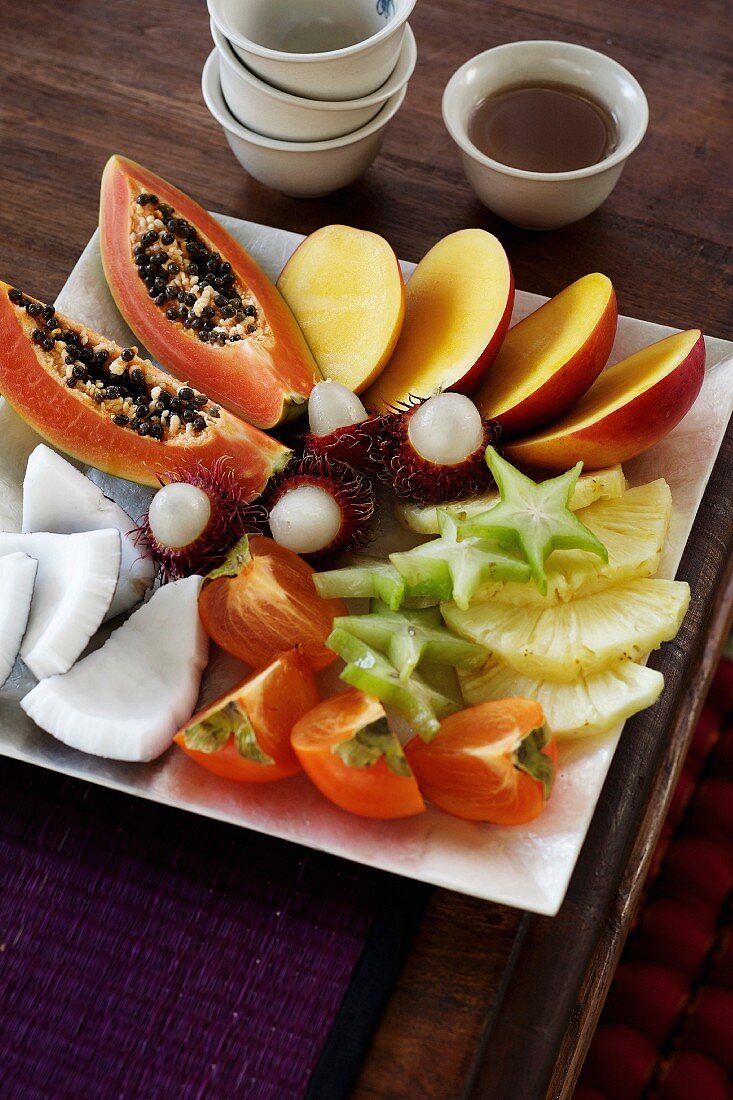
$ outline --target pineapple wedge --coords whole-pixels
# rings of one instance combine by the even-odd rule
[[[482,671],[460,671],[459,677],[465,702],[469,707],[488,700],[516,696],[534,698],[542,707],[548,732],[560,740],[597,735],[607,731],[626,719],[654,704],[663,690],[664,679],[661,673],[630,661],[623,661],[606,670],[580,677],[571,683],[556,683],[528,678],[500,662],[492,661]]]
[[[536,604],[545,606],[587,595],[620,582],[640,577],[650,577],[656,573],[673,511],[670,488],[662,478],[654,482],[626,490],[620,498],[599,500],[577,512],[578,517],[604,545],[608,552],[608,562],[604,563],[595,555],[579,550],[555,550],[545,564],[548,583],[547,593],[544,597],[535,585],[493,582],[482,587],[475,599],[493,599],[502,603],[519,605]]]
[[[440,533],[437,513],[438,507],[445,508],[456,520],[463,520],[485,511],[500,500],[497,490],[492,490],[480,496],[457,502],[440,505],[421,506],[412,502],[402,502],[394,505],[395,515],[403,527],[420,535],[431,535]],[[626,480],[620,464],[608,468],[581,474],[570,499],[570,507],[575,511],[584,508],[599,499],[614,499],[620,497],[626,488]]]
[[[549,606],[534,604],[515,606],[491,600],[474,601],[468,610],[461,610],[453,604],[444,604],[441,609],[448,627],[467,639],[483,645],[497,658],[528,677],[567,684],[580,676],[605,669],[622,660],[637,660],[676,635],[689,605],[690,593],[688,583],[638,578],[568,602]]]

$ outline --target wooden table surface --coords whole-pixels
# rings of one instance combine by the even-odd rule
[[[709,335],[732,337],[729,186],[732,172],[726,65],[732,54],[724,1],[535,0],[531,5],[473,0],[419,0],[412,20],[420,55],[406,103],[389,131],[383,154],[361,182],[333,197],[312,201],[290,199],[259,186],[241,171],[202,103],[198,78],[210,45],[205,4],[35,0],[32,20],[11,0],[0,0],[4,36],[0,89],[0,231],[3,277],[52,301],[96,225],[98,185],[104,162],[112,151],[124,152],[176,182],[210,208],[304,233],[337,220],[384,233],[402,258],[417,260],[441,235],[470,225],[496,232],[507,249],[519,288],[550,295],[588,271],[603,270],[614,282],[621,312],[685,328],[699,325]],[[643,872],[729,619],[730,597],[732,443],[728,437],[679,575],[695,581],[695,606],[679,639],[664,652],[668,689],[653,725],[640,723],[622,740],[566,903],[554,921],[436,891],[354,1090],[357,1098],[490,1096],[499,1100],[534,1100],[544,1095],[569,1096],[639,892]],[[650,131],[603,209],[576,225],[541,235],[515,229],[483,209],[465,184],[456,152],[439,118],[441,92],[454,69],[478,50],[521,38],[565,39],[607,52],[632,70],[647,91],[651,113]]]

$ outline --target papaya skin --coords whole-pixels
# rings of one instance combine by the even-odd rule
[[[67,388],[45,365],[30,337],[36,322],[8,299],[10,286],[0,281],[0,392],[17,414],[53,447],[82,462],[112,475],[157,488],[159,474],[175,469],[193,468],[202,462],[208,469],[219,459],[227,460],[248,499],[258,495],[271,475],[286,464],[290,456],[288,449],[264,433],[223,411],[217,421],[204,433],[188,437],[184,434],[164,442],[140,436],[126,428],[121,428],[82,391]],[[151,364],[145,363],[146,375],[153,385],[183,385]],[[57,311],[60,327],[73,329],[81,326]],[[96,343],[103,338],[85,326],[91,341]]]
[[[108,160],[102,179],[100,202],[100,233],[102,262],[109,287],[122,316],[153,357],[170,372],[194,385],[228,410],[260,428],[272,428],[303,413],[314,384],[320,380],[320,372],[296,320],[282,296],[251,255],[216,220],[186,194],[141,165],[116,154]],[[194,226],[205,244],[231,263],[239,282],[248,287],[271,331],[270,343],[245,340],[220,346],[199,343],[193,334],[167,319],[164,312],[150,299],[133,261],[130,233],[131,204],[140,192],[153,193]]]

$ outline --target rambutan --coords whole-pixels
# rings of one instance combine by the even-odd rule
[[[308,560],[323,560],[343,552],[362,549],[371,537],[369,522],[374,512],[374,497],[370,482],[345,463],[332,460],[327,456],[308,455],[293,462],[271,480],[262,500],[269,512],[270,531],[274,540]]]
[[[190,470],[175,470],[159,476],[161,487],[153,498],[148,512],[141,520],[136,533],[136,543],[152,556],[160,571],[163,581],[175,580],[189,575],[206,573],[221,562],[232,545],[244,535],[262,533],[267,525],[267,511],[260,502],[247,502],[232,470],[226,466],[226,459],[220,459],[210,469],[200,465]]]
[[[386,417],[368,414],[358,396],[341,383],[327,380],[317,384],[312,391],[309,400],[309,412],[310,432],[304,438],[304,455],[325,458],[345,463],[354,469],[366,473],[376,473],[380,452],[379,444]]]
[[[380,476],[399,496],[408,497],[421,504],[436,504],[458,500],[484,491],[493,484],[493,478],[485,461],[486,446],[497,443],[500,428],[494,422],[483,418],[470,398],[458,393],[446,392],[415,403],[407,408],[383,417],[382,440],[380,447]]]

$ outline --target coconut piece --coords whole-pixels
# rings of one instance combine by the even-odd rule
[[[38,563],[23,552],[8,554],[0,559],[0,688],[2,688],[10,675],[18,655],[29,617]]]
[[[149,761],[168,749],[175,733],[190,717],[196,704],[202,672],[208,659],[208,640],[198,615],[198,599],[202,578],[195,576],[172,582],[158,589],[151,598],[110,635],[108,641],[64,675],[42,681],[21,702],[23,709],[43,729],[73,748],[99,756],[126,761]]]
[[[22,501],[20,485],[28,457],[40,441],[40,437],[13,409],[4,398],[0,396],[0,438],[2,442],[2,463],[0,467],[0,531],[19,531],[21,523]]]
[[[117,529],[121,539],[121,558],[119,582],[106,619],[112,618],[139,604],[155,580],[155,565],[151,556],[145,556],[135,540],[136,530],[135,523],[121,507],[103,494],[102,490],[62,457],[42,443],[29,456],[23,486],[22,532],[47,532],[71,534],[104,529]]]
[[[23,551],[38,561],[35,588],[27,627],[21,648],[21,656],[32,673],[39,679],[65,672],[73,665],[101,624],[112,603],[119,575],[121,551],[120,536],[115,529],[67,535],[51,533],[0,534],[0,555]]]

